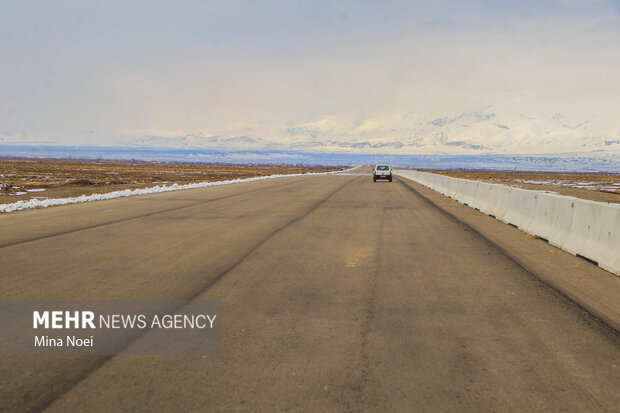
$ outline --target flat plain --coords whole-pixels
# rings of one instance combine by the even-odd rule
[[[601,202],[620,203],[620,173],[591,173],[516,171],[468,170],[453,169],[453,170],[438,169],[425,171],[454,177],[512,186],[528,189],[552,192],[564,195]]]
[[[331,171],[339,168],[312,167],[281,165],[248,165],[130,161],[46,159],[0,158],[0,204],[32,199],[60,198],[109,192],[127,189],[143,188],[158,185],[184,184],[207,181],[220,181],[281,174],[293,174]]]

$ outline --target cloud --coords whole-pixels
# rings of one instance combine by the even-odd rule
[[[566,0],[505,2],[501,1],[386,1],[302,2],[278,1],[182,2],[73,2],[60,0],[56,2],[3,2],[0,6],[0,53],[4,60],[0,68],[0,122],[8,134],[72,144],[133,142],[137,137],[152,137],[151,144],[170,144],[183,141],[186,145],[236,144],[245,140],[248,145],[303,145],[312,140],[318,146],[334,139],[343,147],[398,148],[391,143],[409,139],[412,146],[420,145],[419,136],[427,136],[424,123],[468,113],[483,113],[490,104],[501,116],[528,114],[543,120],[560,111],[570,126],[593,117],[612,141],[619,130],[620,88],[616,67],[620,67],[619,2]],[[472,146],[490,147],[520,126],[493,120],[511,129],[490,125],[486,142],[469,142]],[[453,144],[460,151],[471,147]],[[554,123],[558,133],[565,127]]]

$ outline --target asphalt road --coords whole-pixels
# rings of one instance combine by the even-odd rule
[[[215,299],[224,302],[223,353],[217,356],[0,356],[0,411],[237,411],[620,411],[620,336],[514,263],[478,234],[434,206],[401,181],[373,183],[370,175],[350,175],[290,178],[159,194],[0,215],[0,299]]]

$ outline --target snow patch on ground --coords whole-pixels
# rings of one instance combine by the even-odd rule
[[[584,181],[562,180],[533,180],[513,179],[512,182],[519,183],[528,184],[551,185],[593,190],[616,192],[620,191],[620,183],[609,181],[611,182],[595,181]]]
[[[44,199],[33,199],[7,204],[0,204],[0,213],[27,209],[44,208],[54,206],[97,201],[132,196],[174,191],[180,190],[201,188],[262,180],[304,176],[327,175],[353,171],[357,167],[344,171],[338,171],[315,173],[299,174],[275,175],[211,182],[207,181],[181,185],[177,184],[150,187],[131,190],[122,190],[101,194],[83,195],[76,197]],[[26,195],[26,192],[21,193]]]

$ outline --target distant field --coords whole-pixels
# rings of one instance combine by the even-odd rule
[[[528,189],[547,191],[570,196],[597,201],[615,203],[620,203],[620,173],[563,173],[496,171],[470,170],[428,170],[431,172],[454,177],[507,185]]]
[[[338,168],[275,166],[226,165],[195,163],[135,162],[116,161],[0,158],[0,204],[11,203],[19,200],[59,198],[110,192],[125,189],[134,189],[158,185],[183,184],[206,181],[219,181],[280,174],[293,174],[307,172],[321,172],[339,169]]]

